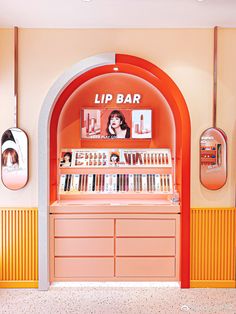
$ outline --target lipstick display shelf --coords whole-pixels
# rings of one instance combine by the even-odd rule
[[[171,153],[169,149],[102,149],[98,150],[94,149],[63,149],[59,161],[58,188],[59,199],[73,199],[80,195],[102,195],[111,194],[118,195],[125,194],[130,196],[139,194],[152,196],[154,194],[158,194],[163,196],[173,194],[173,170]]]
[[[220,153],[221,145],[220,145],[215,144],[210,146],[205,145],[201,145],[201,164],[206,166],[211,165],[219,165],[220,163]]]

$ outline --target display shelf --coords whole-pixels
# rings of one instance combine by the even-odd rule
[[[123,174],[128,174],[126,173],[133,174],[146,174],[151,172],[153,174],[172,174],[174,169],[170,168],[159,168],[159,167],[148,169],[150,168],[131,167],[127,169],[128,168],[122,167],[111,167],[97,168],[93,167],[92,169],[90,168],[77,168],[71,167],[69,168],[59,168],[58,170],[58,174],[59,176],[63,174],[91,174],[91,172],[94,174],[102,174],[100,173],[106,174],[104,173],[111,174],[118,174],[116,173]]]
[[[59,193],[60,195],[65,194],[77,194],[84,193],[82,194],[97,193],[121,193],[125,192],[129,194],[138,193],[145,194],[149,193],[166,194],[173,192],[172,175],[170,174],[64,174],[60,176]]]
[[[169,149],[88,149],[64,149],[61,151],[60,162],[60,168],[91,168],[122,167],[129,168],[138,166],[142,168],[167,168],[172,167],[172,161],[171,154]]]
[[[174,169],[171,162],[175,163],[172,158],[170,149],[165,148],[157,149],[78,149],[61,149],[58,171],[58,200],[65,200],[67,201],[79,199],[105,199],[108,197],[112,199],[119,197],[126,197],[131,200],[137,197],[143,197],[145,201],[152,198],[163,199],[171,198],[174,190],[173,185]]]
[[[147,199],[139,198],[135,197],[136,198],[102,198],[80,199],[69,199],[57,201],[50,205],[50,213],[78,213],[82,214],[99,213],[107,214],[118,213],[123,213],[127,215],[127,213],[147,214],[150,213],[180,213],[180,206],[179,202],[173,202],[170,200],[158,198],[153,198]]]

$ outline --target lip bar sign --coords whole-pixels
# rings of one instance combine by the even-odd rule
[[[120,93],[115,96],[115,102],[118,104],[139,104],[141,99],[141,95],[139,94],[122,94]],[[95,97],[95,104],[106,104],[112,101],[114,98],[112,94],[96,94]]]

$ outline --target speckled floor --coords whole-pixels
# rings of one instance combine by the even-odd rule
[[[236,313],[236,289],[188,289],[184,290],[174,287],[98,287],[51,287],[49,291],[44,292],[32,289],[6,290],[0,288],[0,313],[10,313],[19,314],[24,313],[31,314],[38,313],[42,314],[57,313],[100,314],[127,314],[178,313],[186,312],[203,314],[204,313]]]

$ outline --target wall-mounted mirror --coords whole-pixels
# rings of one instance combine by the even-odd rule
[[[206,130],[201,134],[200,141],[200,180],[203,186],[211,190],[215,190],[219,189],[225,185],[227,178],[227,141],[225,133],[221,130],[213,127]]]
[[[13,190],[17,190],[23,188],[26,184],[28,180],[28,140],[27,136],[24,131],[18,128],[11,128],[6,130],[2,136],[1,141],[1,171],[2,181],[5,186],[9,189]]]

